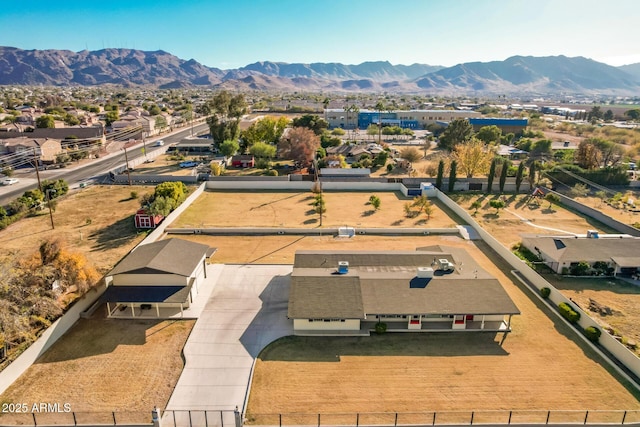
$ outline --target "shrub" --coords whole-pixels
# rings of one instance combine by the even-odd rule
[[[393,164],[389,164],[385,167],[387,168],[387,172],[391,172],[394,168]]]
[[[570,305],[564,302],[563,302],[558,305],[558,308],[561,315],[571,323],[576,323],[580,318],[580,314],[574,310],[573,309]]]
[[[386,332],[387,328],[387,324],[382,322],[378,322],[375,327],[375,332],[378,334],[383,334]]]
[[[272,170],[267,170],[265,173],[266,176],[278,176],[278,171],[274,169],[270,169]]]
[[[593,326],[590,326],[586,328],[585,327],[584,332],[586,337],[592,342],[597,343],[601,334],[601,330]]]
[[[133,201],[134,200],[138,198],[138,192],[136,191],[131,191],[130,193],[130,197]]]
[[[540,293],[543,298],[546,299],[550,296],[551,290],[550,292],[550,288],[546,287],[544,287],[540,289]]]

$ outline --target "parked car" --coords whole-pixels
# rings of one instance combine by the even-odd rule
[[[2,181],[2,185],[11,185],[15,184],[19,182],[19,179],[15,178],[6,178]]]
[[[179,167],[182,168],[190,168],[195,167],[199,164],[195,161],[186,161],[179,163]]]
[[[155,142],[154,145],[155,146],[157,147],[162,146],[164,145],[164,141],[163,140],[159,140]]]

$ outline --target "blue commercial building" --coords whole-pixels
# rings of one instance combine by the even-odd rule
[[[382,126],[398,126],[402,128],[414,129],[424,129],[430,124],[440,121],[449,121],[459,118],[467,118],[479,117],[480,113],[472,111],[448,110],[417,110],[393,111],[359,110],[357,114],[353,112],[342,109],[328,109],[324,111],[325,118],[328,122],[331,129],[339,127],[343,129],[366,129],[372,124],[382,124]]]
[[[513,133],[515,134],[522,133],[528,124],[528,118],[469,118],[468,120],[476,132],[482,127],[494,125],[501,129],[503,133]]]

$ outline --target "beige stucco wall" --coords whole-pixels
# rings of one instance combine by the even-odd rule
[[[294,330],[328,330],[326,331],[335,330],[360,330],[360,319],[347,319],[343,322],[338,321],[328,322],[319,321],[309,322],[308,319],[294,319]]]
[[[144,286],[146,285],[151,286],[186,286],[188,283],[186,277],[177,275],[167,274],[120,274],[113,276],[113,286]]]

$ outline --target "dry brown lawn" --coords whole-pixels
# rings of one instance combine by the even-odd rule
[[[508,196],[506,208],[496,214],[496,210],[489,205],[490,200],[499,196],[493,195],[454,195],[452,198],[470,213],[474,214],[470,206],[475,200],[481,200],[482,206],[475,216],[475,220],[505,246],[510,248],[521,240],[521,234],[564,234],[553,230],[561,230],[573,233],[585,234],[590,229],[594,229],[608,233],[615,233],[616,231],[586,216],[567,209],[559,205],[553,205],[550,210],[548,201],[540,200],[538,206],[534,203],[525,203],[528,197],[527,195],[516,195]],[[522,218],[529,220],[533,225],[525,223]]]
[[[103,273],[110,269],[147,234],[137,232],[134,226],[133,217],[140,205],[138,200],[129,198],[131,191],[136,191],[140,196],[147,192],[153,192],[153,187],[135,186],[91,186],[68,195],[58,202],[56,210],[53,214],[55,229],[51,229],[49,216],[46,210],[37,216],[25,218],[0,231],[0,255],[11,259],[35,252],[43,240],[53,238],[62,240],[68,249],[83,253],[96,268]]]
[[[585,410],[640,409],[637,392],[630,391],[592,350],[577,341],[567,326],[550,315],[540,303],[534,301],[523,287],[504,274],[509,266],[493,256],[489,248],[482,242],[458,242],[486,269],[496,276],[522,312],[513,318],[513,331],[501,345],[502,334],[440,334],[434,333],[376,336],[365,338],[286,338],[267,347],[256,362],[248,409],[250,419],[259,424],[273,419],[259,414],[289,413],[340,413],[490,410]],[[419,238],[420,245],[454,243],[434,237]],[[407,244],[406,249],[415,248],[417,240]]]
[[[181,351],[195,322],[191,320],[175,321],[121,320],[94,318],[80,321],[39,359],[12,385],[0,397],[0,402],[23,402],[29,405],[42,402],[70,403],[73,412],[133,412],[142,414],[148,423],[150,416],[150,408],[165,406],[181,373],[183,366]],[[0,425],[11,416],[0,417]]]
[[[313,228],[319,226],[319,216],[312,207],[313,196],[311,192],[266,192],[205,192],[173,223],[171,227],[241,227],[245,226],[274,227],[296,227]],[[424,214],[414,218],[405,218],[403,205],[412,200],[397,192],[334,192],[328,191],[324,193],[327,211],[323,217],[323,227],[349,226],[360,227],[415,227],[444,228],[456,226],[456,222],[443,209],[438,201],[432,200],[434,210],[429,220]],[[367,202],[372,194],[376,194],[381,200],[381,208],[377,211]]]

